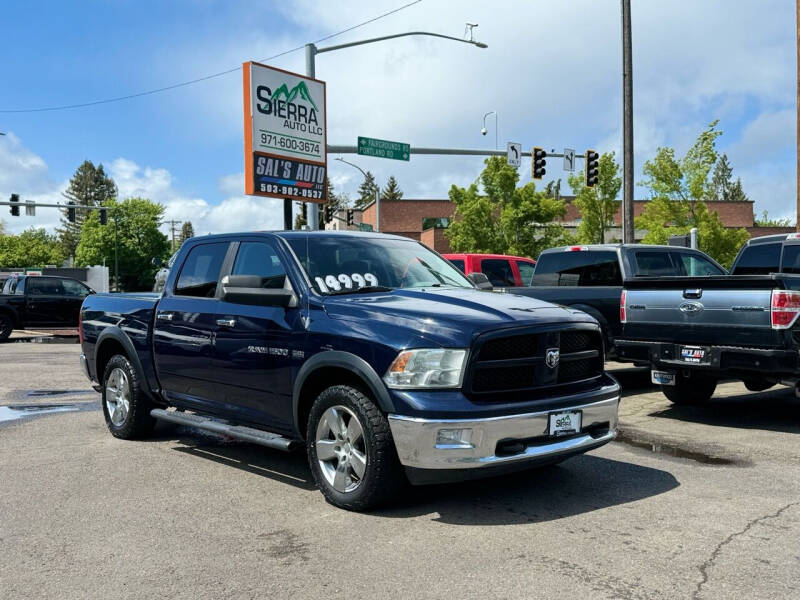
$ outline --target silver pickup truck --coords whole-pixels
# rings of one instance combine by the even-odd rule
[[[800,348],[800,275],[771,274],[738,276],[647,278],[628,282],[621,296],[620,311],[623,333],[616,343],[618,356],[636,363],[650,365],[652,382],[660,385],[667,398],[676,404],[695,404],[705,402],[712,397],[719,379],[723,377],[742,380],[750,391],[760,391],[780,383],[797,387],[800,376],[799,352]]]

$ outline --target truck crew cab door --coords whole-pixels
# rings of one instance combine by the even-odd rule
[[[25,282],[25,308],[26,320],[25,327],[53,327],[65,325],[63,314],[65,310],[64,301],[64,293],[61,279],[48,277],[27,276]],[[77,319],[73,325],[77,324]]]
[[[231,417],[239,421],[268,425],[275,429],[292,431],[292,367],[298,360],[306,333],[300,321],[300,309],[292,307],[247,305],[220,300],[217,308],[216,321],[218,328],[215,338],[211,369],[218,400]],[[254,238],[239,242],[230,275],[258,276],[264,289],[291,288],[285,263],[273,241],[263,238]]]
[[[217,330],[216,315],[220,274],[230,246],[228,241],[200,243],[193,247],[186,256],[177,277],[172,279],[165,288],[163,298],[157,303],[153,333],[154,362],[162,391],[170,403],[200,410],[214,410],[214,383],[210,373],[213,336]]]

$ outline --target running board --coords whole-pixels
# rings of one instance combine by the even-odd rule
[[[271,448],[288,452],[296,447],[297,442],[276,434],[244,426],[232,425],[222,420],[190,413],[171,411],[160,409],[153,409],[150,413],[152,417],[181,425],[193,427],[229,436],[240,440],[257,444]]]

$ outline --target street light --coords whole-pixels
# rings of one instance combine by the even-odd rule
[[[375,230],[380,233],[380,188],[376,185],[375,201],[376,207],[376,225]],[[355,164],[347,161],[340,157],[338,157],[334,160],[336,160],[349,165],[355,168],[361,172],[366,180],[367,178],[367,173],[361,168]]]
[[[495,149],[498,150],[498,115],[497,111],[490,111],[485,114],[483,118],[483,126],[481,130],[482,135],[486,136],[487,132],[486,123],[486,119],[489,115],[494,114],[495,118]]]
[[[455,37],[431,32],[418,31],[414,31],[367,39],[354,42],[319,48],[313,43],[308,43],[305,47],[306,69],[306,75],[311,78],[315,78],[315,58],[317,54],[334,51],[356,46],[409,36],[430,36],[473,45],[482,49],[488,48],[487,44],[470,39],[463,39]],[[315,230],[319,228],[317,211],[312,211],[309,217],[308,224],[310,229]],[[376,203],[376,217],[379,216]],[[376,225],[379,225],[379,220],[376,220]],[[473,27],[478,25],[474,24]]]

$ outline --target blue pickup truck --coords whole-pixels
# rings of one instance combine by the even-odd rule
[[[192,238],[182,246],[161,294],[91,295],[81,308],[82,367],[102,396],[106,424],[113,435],[127,440],[147,436],[157,419],[209,430],[281,450],[306,448],[313,477],[329,503],[349,510],[367,510],[391,498],[399,486],[459,480],[556,462],[610,442],[616,434],[620,386],[603,369],[603,343],[597,321],[582,312],[523,297],[486,293],[444,259],[415,240],[368,232],[292,232],[230,234]]]

